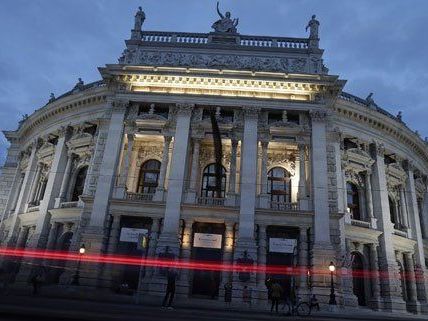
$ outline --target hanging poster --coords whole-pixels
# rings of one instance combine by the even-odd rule
[[[269,238],[269,252],[284,253],[294,253],[294,249],[297,243],[296,239],[276,238]]]
[[[141,235],[148,235],[148,231],[147,229],[135,228],[131,228],[123,227],[122,229],[121,227],[120,238],[120,242],[127,242],[138,243],[140,234]]]
[[[215,234],[199,233],[195,233],[194,235],[194,239],[193,246],[195,247],[208,248],[221,249],[222,241],[222,235],[220,234]]]

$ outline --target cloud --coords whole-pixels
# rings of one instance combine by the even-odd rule
[[[423,136],[428,136],[428,128],[424,119],[428,119],[428,81],[426,71],[428,67],[428,42],[424,41],[428,1],[422,0],[405,1],[395,0],[302,0],[298,1],[278,0],[222,0],[220,6],[222,11],[231,11],[233,17],[240,17],[238,29],[242,34],[248,34],[307,37],[304,28],[311,15],[315,13],[320,21],[321,47],[325,49],[324,57],[330,72],[348,80],[345,90],[364,97],[370,92],[374,91],[376,102],[392,113],[403,110],[404,119],[411,128],[419,130]],[[71,89],[80,76],[87,82],[100,79],[97,67],[109,63],[115,63],[124,47],[123,41],[129,37],[135,11],[142,1],[102,0],[31,0],[2,0],[0,13],[2,50],[0,56],[0,129],[15,129],[21,114],[32,112],[46,103],[50,92],[54,92],[57,96]],[[142,4],[146,13],[145,29],[198,32],[210,32],[211,23],[217,19],[216,0],[146,0]],[[5,151],[5,143],[3,137],[0,146],[0,163]]]

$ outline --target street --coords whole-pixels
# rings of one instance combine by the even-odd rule
[[[161,307],[110,303],[102,303],[90,301],[65,300],[45,298],[36,298],[20,296],[2,297],[0,301],[0,320],[34,320],[57,321],[93,321],[97,320],[110,321],[128,320],[126,321],[147,320],[165,321],[174,320],[220,320],[224,321],[255,320],[315,320],[319,321],[332,320],[421,320],[421,318],[415,318],[411,316],[399,316],[380,314],[370,314],[338,313],[331,315],[326,315],[322,313],[316,313],[309,317],[294,317],[282,315],[270,315],[272,314],[253,311],[248,312],[228,311],[209,309],[196,309],[189,307],[179,307],[173,310],[169,310]]]

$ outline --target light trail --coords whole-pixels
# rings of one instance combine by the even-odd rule
[[[163,268],[170,268],[186,270],[215,271],[243,272],[252,273],[264,273],[270,275],[278,275],[298,276],[310,274],[312,276],[331,276],[327,266],[325,269],[309,269],[305,266],[268,265],[228,263],[208,261],[200,261],[176,259],[144,258],[140,257],[120,255],[81,254],[48,250],[7,248],[0,248],[0,256],[22,259],[30,259],[72,261],[77,261],[80,259],[82,263],[105,264],[139,266]],[[359,270],[342,269],[339,266],[334,274],[343,278],[382,278],[387,279],[400,278],[399,272]],[[413,280],[415,278],[417,282],[422,282],[426,276],[410,273],[403,273],[403,277]]]

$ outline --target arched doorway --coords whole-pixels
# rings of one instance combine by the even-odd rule
[[[365,285],[365,276],[364,269],[363,258],[361,254],[357,252],[353,252],[352,269],[353,287],[353,291],[354,295],[358,297],[358,304],[361,306],[366,306]]]
[[[67,232],[66,232],[60,236],[57,242],[56,250],[63,253],[68,252],[70,247],[73,235],[73,232],[69,231]],[[56,265],[55,269],[54,269],[52,278],[52,282],[56,284],[59,283],[61,275],[63,274],[64,270],[65,261],[61,260],[57,260],[55,265]]]

